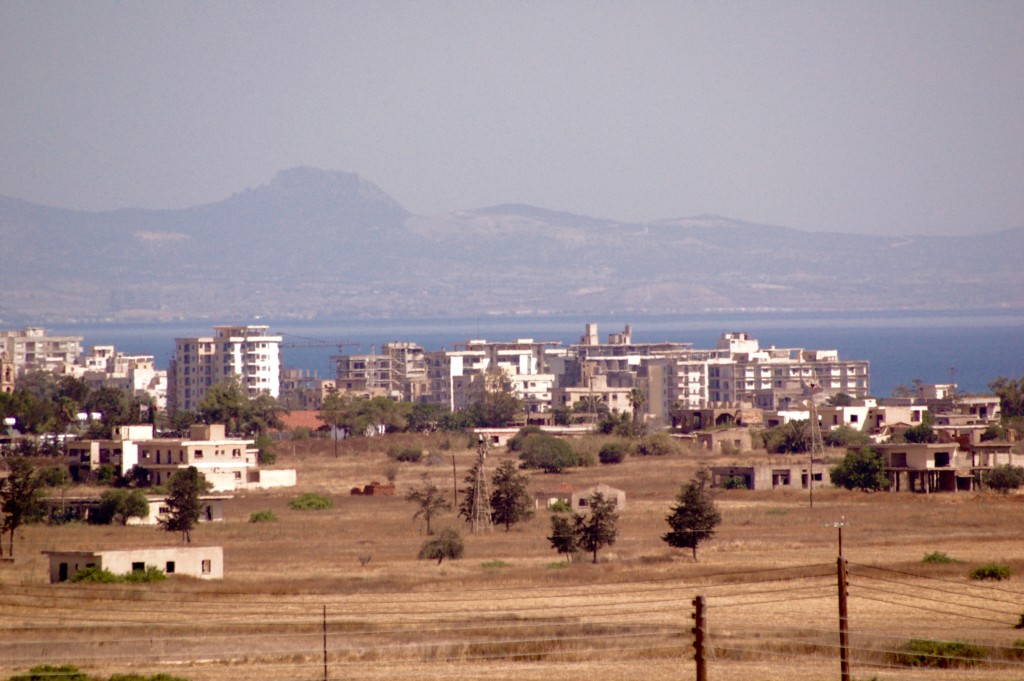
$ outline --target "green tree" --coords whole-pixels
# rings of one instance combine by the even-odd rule
[[[770,453],[799,453],[808,452],[811,447],[811,440],[809,420],[794,420],[782,425],[763,431],[762,436],[766,450]]]
[[[208,424],[223,423],[229,433],[240,433],[241,422],[248,400],[248,396],[244,389],[238,376],[230,377],[208,388],[199,402],[196,409],[196,415],[199,421]]]
[[[423,473],[422,478],[422,483],[421,487],[413,489],[406,495],[405,499],[416,504],[418,508],[413,516],[413,520],[422,517],[425,523],[427,536],[433,534],[431,522],[434,517],[442,512],[451,509],[451,504],[443,493],[431,480],[428,473]]]
[[[939,441],[939,437],[929,422],[924,422],[918,425],[910,427],[903,431],[902,436],[905,442],[912,443],[934,443]]]
[[[391,432],[404,430],[407,425],[407,417],[412,405],[404,402],[399,402],[383,396],[378,396],[367,400],[357,400],[354,404],[354,411],[350,412],[349,419],[350,432],[359,434],[371,431],[383,434],[387,432]]]
[[[9,534],[8,556],[13,557],[13,544],[16,530],[24,524],[39,521],[44,516],[45,510],[43,503],[43,484],[28,461],[19,457],[14,457],[7,460],[8,474],[6,478],[0,479],[0,510],[3,514],[3,520],[0,526],[0,555],[2,555],[2,539],[4,531]]]
[[[244,402],[240,416],[240,429],[243,434],[250,435],[265,436],[272,429],[283,429],[285,425],[281,417],[289,412],[281,402],[267,392],[262,392]]]
[[[106,492],[101,496],[99,508],[97,510],[97,522],[104,524],[117,520],[122,526],[126,525],[131,517],[146,518],[149,513],[149,504],[144,492],[139,489],[114,489]]]
[[[494,366],[489,369],[469,406],[469,411],[473,417],[475,425],[482,427],[505,427],[514,422],[521,419],[523,412],[523,402],[516,396],[510,378],[498,367]]]
[[[631,435],[634,437],[642,436],[646,430],[644,421],[642,408],[646,405],[647,401],[646,393],[642,389],[634,387],[630,391],[627,398],[631,408]]]
[[[524,467],[531,468],[541,468],[546,473],[560,473],[567,468],[579,465],[579,458],[567,442],[559,438],[544,434],[534,434],[524,440],[519,457]]]
[[[666,519],[671,529],[661,539],[674,548],[690,548],[695,562],[697,561],[697,549],[699,544],[712,538],[715,534],[716,528],[721,522],[721,515],[714,502],[709,489],[710,477],[706,469],[701,469],[691,481],[682,487],[675,503]]]
[[[425,541],[421,547],[418,555],[418,559],[436,559],[439,566],[445,558],[452,560],[461,558],[464,553],[464,542],[458,531],[452,528],[444,528],[436,538]]]
[[[450,418],[451,412],[447,405],[439,403],[415,403],[411,407],[406,418],[407,422],[406,426],[408,430],[419,432],[435,432],[439,430],[444,430],[447,423]]]
[[[561,555],[565,555],[567,560],[571,562],[574,554],[579,550],[578,539],[574,523],[569,517],[557,514],[552,514],[550,518],[551,526],[551,535],[547,537],[552,547]]]
[[[1016,379],[1000,376],[989,384],[989,389],[1000,398],[1000,407],[1003,419],[1008,419],[1016,417],[1024,417],[1024,376]]]
[[[332,390],[324,398],[318,418],[330,428],[334,445],[334,456],[338,456],[337,442],[338,438],[338,432],[346,421],[351,407],[351,400],[348,396]]]
[[[993,467],[985,477],[985,484],[990,488],[1003,494],[1007,494],[1012,489],[1018,489],[1024,482],[1024,468],[1007,464]]]
[[[511,525],[529,520],[533,515],[533,502],[528,490],[528,477],[519,472],[514,462],[506,460],[501,463],[495,471],[491,483],[490,503],[492,523],[505,525],[506,532],[510,530]]]
[[[202,503],[199,495],[206,490],[206,481],[195,466],[190,466],[172,476],[169,486],[170,493],[167,499],[168,513],[159,519],[160,524],[167,532],[181,532],[183,542],[191,543],[191,532],[198,522],[202,512]]]
[[[833,485],[850,490],[857,489],[867,492],[882,490],[888,487],[889,483],[884,458],[870,446],[854,450],[849,450],[841,461],[833,467],[830,476]]]
[[[601,492],[596,492],[588,498],[589,513],[584,515],[574,514],[574,524],[579,548],[592,553],[594,563],[598,563],[598,551],[605,546],[614,545],[617,537],[617,528],[618,516],[614,499],[606,499]]]

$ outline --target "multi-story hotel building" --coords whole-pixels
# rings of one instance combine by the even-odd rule
[[[281,364],[280,345],[282,336],[269,334],[267,326],[215,326],[213,336],[176,339],[176,349],[168,370],[168,407],[170,411],[194,411],[208,388],[233,376],[237,376],[250,398],[264,392],[274,397],[279,397]]]
[[[28,327],[20,331],[8,330],[0,331],[0,354],[6,353],[9,361],[13,366],[15,377],[21,376],[27,372],[40,370],[55,371],[65,364],[73,364],[82,353],[82,336],[57,336],[47,335],[45,329],[40,327]]]

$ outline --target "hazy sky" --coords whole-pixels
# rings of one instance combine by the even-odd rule
[[[632,221],[710,214],[806,229],[917,234],[955,234],[1024,226],[1024,1],[824,2],[372,2],[48,2],[0,0],[0,194],[46,204],[87,209],[184,207],[217,200],[269,181],[278,170],[300,165],[355,172],[375,183],[414,213],[431,214],[511,202]]]

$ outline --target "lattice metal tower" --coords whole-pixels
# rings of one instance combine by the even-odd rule
[[[808,474],[809,506],[813,509],[814,458],[824,458],[824,448],[816,402],[816,398],[822,392],[817,380],[812,379],[806,384],[810,394],[808,400],[810,415],[809,419],[810,439],[810,454]]]
[[[478,439],[478,457],[474,487],[473,502],[471,512],[471,531],[475,532],[492,529],[489,494],[488,490],[485,463],[490,444],[484,435],[480,435]]]

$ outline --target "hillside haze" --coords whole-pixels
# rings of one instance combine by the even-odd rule
[[[270,183],[214,203],[180,210],[74,211],[0,197],[0,237],[2,244],[0,319],[4,324],[97,320],[272,317],[285,318],[403,317],[522,313],[692,312],[712,310],[858,310],[1024,308],[1024,270],[1019,265],[1024,227],[975,237],[884,236],[810,232],[707,216],[633,224],[558,212],[525,205],[505,205],[433,216],[413,216],[379,187],[351,173],[298,168],[280,172]]]

